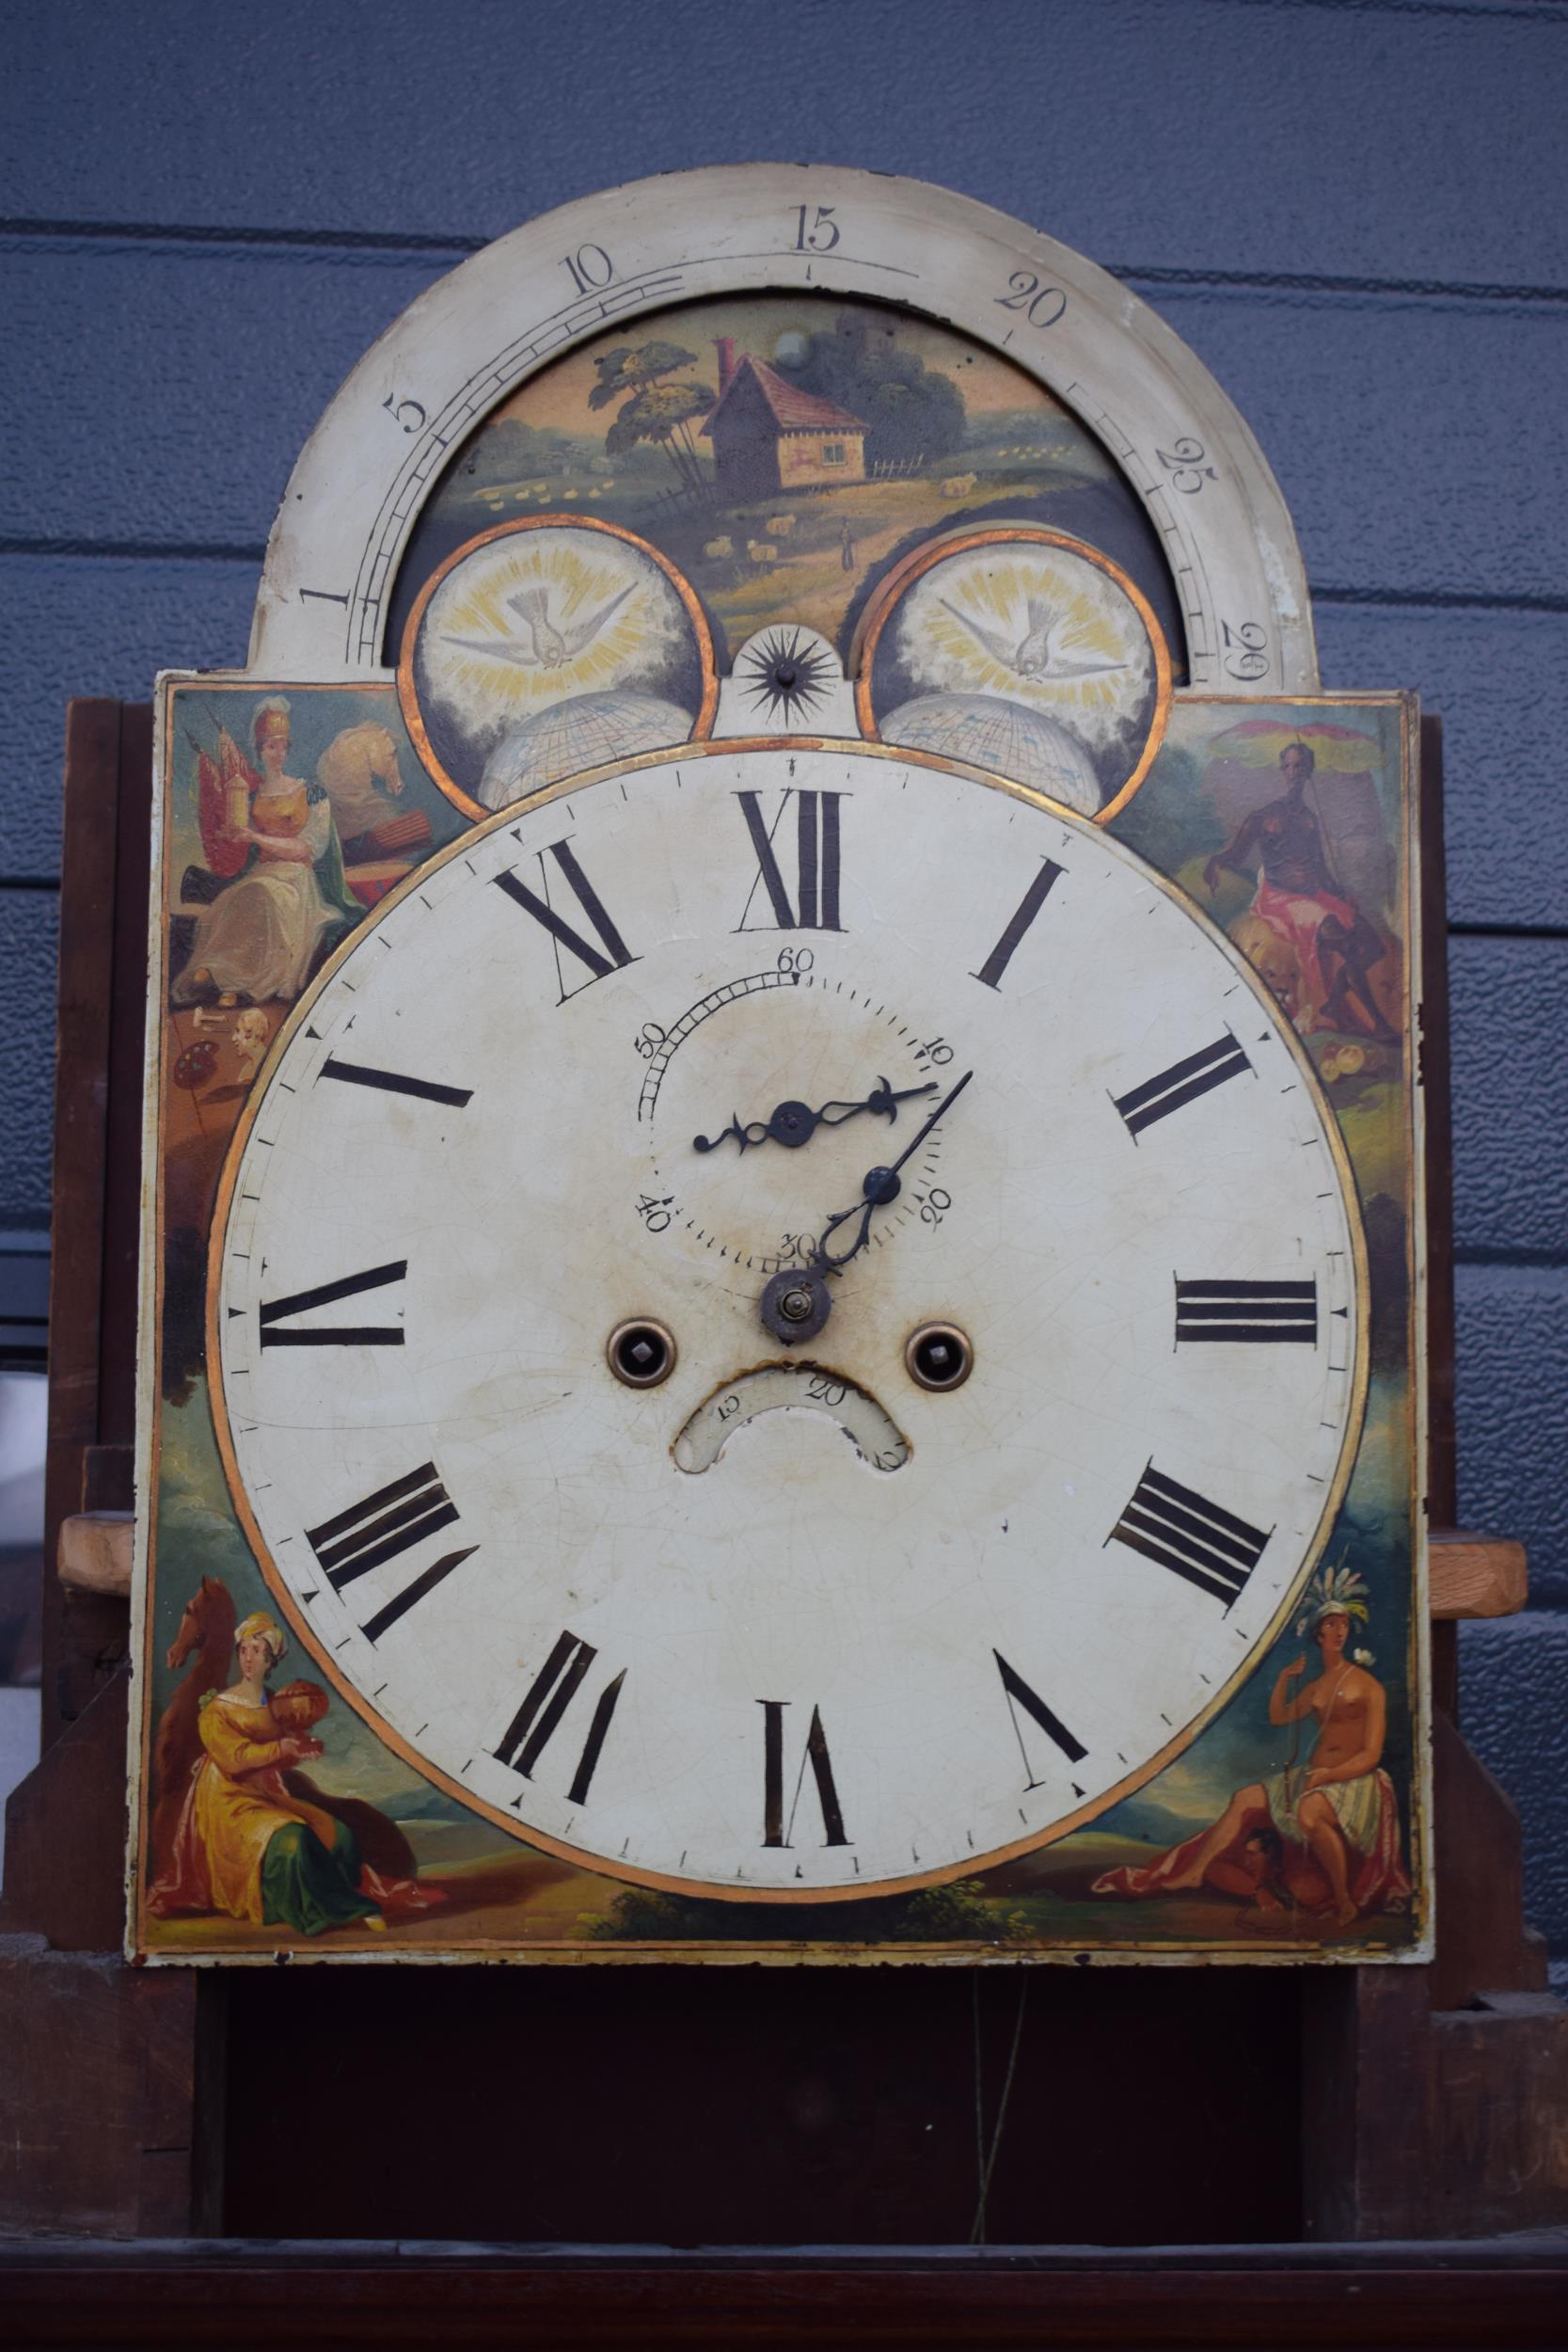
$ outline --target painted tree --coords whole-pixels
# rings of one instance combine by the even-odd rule
[[[618,456],[642,441],[663,448],[683,487],[701,487],[705,478],[691,425],[714,407],[717,394],[702,385],[669,381],[682,370],[696,365],[696,355],[671,342],[655,340],[640,346],[620,346],[594,361],[598,380],[589,393],[589,408],[598,410],[620,399],[624,402],[605,437],[607,454]]]
[[[883,461],[937,460],[962,446],[966,413],[961,393],[953,380],[898,344],[895,334],[873,315],[847,310],[840,313],[833,331],[813,331],[800,357],[782,370],[804,389],[830,399],[863,420],[868,429],[863,452],[868,469]]]

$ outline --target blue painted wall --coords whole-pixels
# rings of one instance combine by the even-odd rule
[[[262,544],[293,455],[361,349],[434,278],[519,220],[599,186],[666,168],[754,157],[825,158],[931,178],[1016,214],[1108,265],[1156,305],[1216,372],[1255,428],[1293,507],[1314,591],[1326,684],[1416,687],[1448,723],[1464,1512],[1469,1523],[1522,1534],[1532,1548],[1532,1612],[1465,1638],[1466,1726],[1525,1809],[1533,1911],[1568,1973],[1568,826],[1557,765],[1568,738],[1568,469],[1561,435],[1568,358],[1568,230],[1561,126],[1568,102],[1568,6],[1539,0],[151,0],[134,9],[59,0],[13,18],[0,86],[0,310],[7,356],[0,441],[0,1228],[45,1220],[61,709],[72,692],[145,697],[156,666],[241,661]]]

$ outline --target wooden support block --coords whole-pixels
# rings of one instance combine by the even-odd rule
[[[1528,1573],[1526,1549],[1517,1541],[1448,1531],[1433,1532],[1430,1545],[1430,1613],[1433,1620],[1493,1618],[1521,1612],[1528,1603]]]
[[[132,1970],[113,1952],[51,1950],[40,1934],[0,1934],[0,2039],[7,2059],[0,2071],[0,2240],[31,2233],[169,2237],[191,2230],[193,2204],[197,1972]]]
[[[1546,1992],[1489,1992],[1466,2009],[1434,2014],[1431,2022],[1435,2138],[1429,2152],[1424,2224],[1433,2234],[1480,2235],[1560,2227],[1568,2206],[1568,2009]]]
[[[80,1513],[67,1518],[60,1524],[56,1560],[57,1574],[62,1584],[75,1589],[129,1597],[132,1582],[134,1516],[128,1511],[96,1511]]]

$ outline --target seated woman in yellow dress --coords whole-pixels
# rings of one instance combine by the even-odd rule
[[[378,1931],[386,1927],[381,1903],[391,1890],[364,1872],[353,1831],[324,1809],[291,1794],[283,1778],[288,1768],[325,1752],[308,1727],[326,1710],[325,1692],[302,1683],[274,1698],[265,1679],[288,1649],[283,1629],[265,1612],[244,1618],[235,1630],[238,1679],[231,1688],[203,1700],[198,1725],[203,1754],[194,1772],[168,1865],[151,1894],[157,1912],[214,1911],[257,1924],[288,1927],[309,1935],[361,1922]]]

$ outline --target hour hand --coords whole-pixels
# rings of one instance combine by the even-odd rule
[[[850,1101],[832,1100],[815,1109],[798,1099],[780,1101],[767,1120],[740,1122],[736,1117],[715,1136],[695,1136],[692,1148],[705,1154],[733,1136],[741,1152],[770,1139],[791,1150],[806,1144],[820,1125],[834,1126],[866,1111],[895,1121],[898,1103],[925,1096],[937,1090],[935,1080],[908,1089],[893,1089],[888,1079],[881,1076],[867,1098]]]

